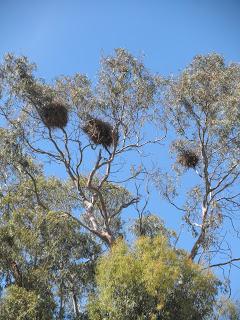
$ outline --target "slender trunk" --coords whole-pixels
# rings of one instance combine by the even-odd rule
[[[192,260],[192,262],[198,253],[198,251],[202,244],[205,238],[206,231],[205,228],[202,228],[201,232],[191,251],[189,257]]]
[[[62,285],[60,288],[60,304],[59,313],[59,317],[58,315],[59,320],[63,320],[64,318],[64,308],[63,303],[64,305],[63,300],[63,296]]]
[[[206,128],[202,129],[200,125],[198,129],[199,135],[199,139],[201,143],[201,150],[204,167],[203,168],[203,179],[205,187],[205,193],[202,204],[202,224],[200,233],[196,241],[193,246],[191,251],[189,257],[193,261],[196,256],[200,248],[204,242],[205,241],[206,233],[208,226],[207,222],[208,206],[209,206],[208,202],[208,198],[211,191],[208,171],[209,161],[206,150],[207,148],[208,138],[206,138]]]
[[[77,301],[77,297],[74,291],[74,289],[72,295],[72,300],[73,304],[74,314],[76,318],[77,320],[80,315],[80,313]]]
[[[92,227],[90,228],[91,232],[92,232],[98,236],[110,247],[112,246],[115,240],[109,228],[108,227],[106,231],[102,231],[98,230],[98,225],[95,218],[93,210],[93,205],[91,202],[85,201],[84,203],[86,208],[86,212],[89,220],[91,223]]]
[[[198,251],[202,245],[205,239],[207,227],[206,222],[207,214],[208,210],[204,203],[202,210],[202,224],[201,231],[196,241],[193,246],[191,251],[189,257],[191,260],[195,260],[194,259],[198,253]]]

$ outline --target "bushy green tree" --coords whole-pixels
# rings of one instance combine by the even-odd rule
[[[29,291],[21,287],[14,285],[9,286],[5,295],[0,305],[0,320],[26,320],[41,319],[51,319],[51,312],[50,307],[48,314],[40,313],[40,300],[36,293],[32,291]]]
[[[119,241],[111,250],[111,251],[100,259],[97,269],[97,275],[96,279],[97,285],[96,293],[93,297],[89,305],[89,309],[90,319],[94,320],[99,319],[112,319],[117,320],[126,319],[133,320],[140,319],[187,320],[196,319],[207,319],[212,313],[217,292],[218,282],[211,272],[201,271],[201,266],[193,263],[189,260],[186,253],[182,251],[175,251],[169,245],[167,239],[162,236],[159,236],[154,238],[144,237],[138,239],[132,248],[129,248],[124,241]]]
[[[62,183],[55,178],[46,179],[40,175],[36,180],[38,191],[38,196],[41,202],[42,206],[38,203],[31,178],[14,185],[9,185],[2,195],[0,207],[1,212],[0,225],[0,260],[2,295],[3,319],[12,319],[13,314],[20,319],[25,319],[21,314],[26,312],[26,319],[44,319],[48,320],[56,317],[63,320],[66,315],[80,315],[81,300],[93,286],[94,268],[95,261],[100,251],[100,247],[89,234],[83,233],[77,221],[67,213],[74,205],[74,201],[70,202],[71,194],[67,184]],[[29,306],[27,303],[29,296]],[[66,200],[67,193],[69,196]]]

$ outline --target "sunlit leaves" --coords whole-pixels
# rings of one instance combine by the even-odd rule
[[[201,272],[200,267],[194,264],[186,257],[185,253],[176,251],[170,248],[167,241],[164,237],[159,236],[155,238],[140,238],[131,250],[124,242],[120,241],[116,244],[108,254],[101,259],[98,266],[97,279],[97,294],[89,306],[90,314],[92,320],[98,314],[99,319],[136,319],[182,319],[206,319],[212,312],[218,283],[211,273]]]

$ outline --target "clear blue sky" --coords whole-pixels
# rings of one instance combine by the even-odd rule
[[[26,55],[39,66],[38,73],[44,78],[51,80],[56,76],[62,74],[70,75],[76,72],[85,73],[94,80],[98,69],[100,54],[111,54],[114,48],[123,47],[136,55],[145,54],[146,65],[153,71],[165,74],[176,73],[187,65],[196,54],[215,52],[223,54],[228,61],[240,61],[240,0],[152,0],[92,0],[0,0],[0,57],[8,51]],[[160,212],[167,212],[167,207],[164,203]],[[155,208],[159,207],[160,202],[156,201]],[[233,279],[238,279],[236,274]],[[163,214],[166,221],[167,216]],[[234,290],[237,292],[237,285]]]
[[[110,53],[114,47],[125,47],[135,54],[146,53],[146,64],[153,70],[163,73],[175,72],[182,68],[198,53],[218,52],[223,54],[228,60],[240,60],[240,1],[236,0],[170,0],[166,1],[158,0],[97,0],[93,1],[73,0],[0,0],[0,54],[10,51],[27,55],[39,65],[40,73],[51,78],[62,73],[70,74],[80,70],[90,76],[96,74],[100,52]]]

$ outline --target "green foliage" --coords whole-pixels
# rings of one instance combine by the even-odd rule
[[[166,237],[170,239],[172,237],[176,237],[176,235],[174,231],[169,230],[165,227],[164,222],[162,219],[157,216],[152,214],[147,214],[149,215],[144,215],[141,217],[135,220],[133,225],[131,228],[131,230],[136,237],[144,236],[153,237],[161,235]]]
[[[74,206],[70,196],[66,199],[66,195],[71,193],[67,184],[62,183],[55,178],[44,179],[41,175],[37,180],[38,193],[43,203],[53,210],[41,208],[36,200],[36,196],[33,189],[31,180],[23,180],[21,184],[9,186],[8,191],[2,195],[0,209],[2,213],[0,220],[0,259],[1,279],[7,288],[7,295],[1,299],[5,310],[11,309],[9,304],[14,299],[16,291],[19,295],[26,290],[33,300],[37,297],[37,301],[33,308],[37,314],[36,319],[52,319],[55,315],[72,313],[71,297],[74,291],[79,304],[84,294],[92,288],[95,259],[101,249],[89,235],[82,233],[78,222],[71,217],[66,210],[70,210]],[[27,312],[25,301],[20,299],[16,304],[17,309],[19,304],[20,311]],[[8,289],[12,288],[13,283],[15,290],[12,296],[12,290],[8,295]],[[35,319],[32,315],[28,319]]]
[[[182,152],[196,159],[190,163],[183,159],[179,162],[195,170],[201,181],[186,193],[187,198],[181,209],[173,200],[178,196],[174,176],[160,174],[159,188],[167,200],[177,208],[185,212],[184,217],[197,239],[190,254],[193,260],[200,252],[202,258],[214,242],[215,231],[223,222],[224,212],[233,213],[239,206],[239,194],[231,192],[239,180],[239,127],[240,69],[238,64],[225,65],[223,58],[215,54],[195,57],[193,61],[178,77],[165,79],[151,74],[140,60],[121,48],[115,50],[114,56],[102,57],[99,75],[94,86],[86,76],[78,73],[70,77],[60,77],[50,86],[34,75],[35,68],[26,57],[18,57],[8,54],[0,66],[1,122],[7,128],[0,128],[0,281],[3,294],[0,302],[4,319],[49,319],[80,318],[89,293],[93,291],[96,259],[101,251],[92,235],[82,232],[82,226],[110,247],[119,236],[122,225],[120,212],[140,200],[128,192],[126,187],[136,185],[136,178],[142,178],[149,171],[144,162],[146,147],[151,143],[159,143],[162,139],[153,135],[167,126],[158,103],[161,96],[166,117],[176,130],[176,139],[172,145],[172,151],[177,153],[178,162]],[[211,317],[216,296],[218,283],[211,273],[201,271],[201,266],[192,263],[184,252],[171,249],[169,240],[174,234],[166,229],[160,219],[152,214],[136,220],[132,230],[139,239],[131,249],[123,241],[119,241],[99,262],[96,277],[97,287],[88,304],[89,317],[94,320],[100,319],[199,320]],[[87,119],[96,117],[111,124],[120,139],[110,149],[88,142],[83,129]],[[40,108],[44,108],[56,99],[68,109],[68,123],[66,127],[53,130],[43,120]],[[46,179],[43,174],[45,167],[52,163],[62,167],[69,180],[63,182],[54,177]],[[230,315],[235,320],[235,309],[230,305],[221,315],[226,317]],[[184,173],[183,166],[175,164],[177,175]],[[130,155],[136,151],[140,156],[139,164]],[[155,125],[157,130],[149,130],[149,125]],[[142,194],[142,185],[137,194]],[[42,161],[41,167],[36,161]]]
[[[236,63],[226,64],[223,57],[217,54],[196,55],[191,63],[177,76],[165,78],[162,82],[162,100],[168,125],[175,131],[175,136],[171,142],[171,150],[176,161],[172,167],[176,173],[170,171],[164,174],[159,169],[159,174],[153,175],[160,192],[166,199],[180,211],[184,212],[185,221],[191,229],[193,236],[197,238],[190,254],[192,260],[201,252],[201,258],[209,257],[209,252],[219,248],[219,239],[216,232],[224,223],[227,216],[235,217],[238,211],[240,202],[240,195],[237,189],[240,177],[239,155],[240,137],[240,111],[239,107],[240,95],[240,65]],[[180,185],[180,178],[188,169],[190,175],[196,176],[196,180],[192,179],[193,185]],[[184,201],[181,195],[182,190],[184,190]],[[233,224],[233,229],[237,228]]]
[[[126,161],[125,154],[131,152],[138,151],[151,142],[158,143],[160,138],[147,137],[145,143],[141,132],[144,124],[151,118],[151,122],[156,124],[155,116],[158,112],[156,102],[157,88],[156,77],[149,72],[140,59],[137,59],[126,50],[120,48],[115,50],[114,55],[101,58],[101,66],[98,78],[94,86],[87,77],[78,73],[70,77],[61,77],[51,84],[48,84],[34,74],[35,66],[30,64],[26,57],[17,57],[11,54],[6,55],[0,67],[0,87],[2,91],[0,111],[1,115],[11,132],[15,134],[13,138],[21,148],[20,156],[40,160],[44,163],[54,163],[63,167],[75,190],[75,199],[78,200],[77,209],[81,209],[80,215],[81,224],[109,246],[118,237],[121,226],[120,213],[137,201],[126,190],[126,184],[133,184],[134,179],[143,172],[143,166],[136,162],[133,167],[131,162]],[[113,146],[107,148],[89,142],[83,129],[90,118],[98,118],[102,121],[109,123],[119,138]],[[66,106],[68,113],[68,124],[64,129],[59,126],[49,127],[44,119],[42,111],[47,109],[52,102]],[[14,155],[14,169],[19,179],[19,173],[28,175],[32,174],[20,164],[26,162],[20,157]],[[124,178],[118,184],[120,169],[126,173]]]
[[[239,320],[240,318],[240,306],[239,301],[234,301],[229,298],[223,297],[221,297],[218,302],[217,305],[216,311],[216,315],[214,319],[219,320]]]
[[[138,239],[133,248],[129,249],[123,241],[119,241],[106,256],[102,257],[98,265],[97,272],[97,291],[89,305],[89,309],[90,319],[112,319],[116,320],[127,319],[158,319],[171,320],[178,319],[182,320],[189,319],[206,319],[213,312],[213,305],[217,291],[218,282],[211,273],[201,271],[201,267],[191,262],[183,252],[175,251],[170,247],[166,238],[161,236],[153,238],[145,237]]]
[[[46,314],[41,314],[41,318],[38,317],[39,307],[39,299],[35,292],[31,291],[27,291],[26,289],[13,285],[6,290],[6,293],[0,305],[0,320],[24,320],[49,319],[49,312]]]
[[[177,77],[169,82],[166,98],[169,102],[173,103],[171,110],[174,117],[182,111],[182,114],[178,122],[172,118],[174,125],[182,132],[179,128],[186,129],[192,120],[196,121],[206,116],[207,123],[205,124],[209,129],[211,134],[221,135],[220,128],[224,131],[227,139],[229,134],[234,133],[234,128],[239,130],[239,125],[236,121],[236,117],[240,115],[238,105],[240,95],[239,86],[240,65],[233,63],[226,65],[223,57],[217,54],[210,54],[208,55],[199,55],[195,57],[190,65]],[[235,125],[232,129],[229,127],[235,120]],[[228,111],[231,110],[231,115]]]

